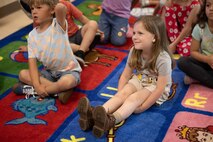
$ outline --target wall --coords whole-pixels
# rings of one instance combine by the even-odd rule
[[[12,3],[18,0],[0,0],[0,8],[7,5]]]

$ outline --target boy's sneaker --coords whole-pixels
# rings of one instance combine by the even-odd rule
[[[110,114],[106,114],[108,113],[106,112],[104,107],[100,106],[99,106],[95,108],[93,112],[93,117],[95,124],[94,122],[93,131],[93,135],[97,137],[98,138],[102,137],[103,136],[105,132],[109,130],[115,126],[115,122],[116,120],[114,116],[115,115]]]
[[[75,52],[74,55],[77,60],[81,66],[84,66],[85,64],[84,57],[85,59],[85,52],[81,50],[79,50]]]
[[[101,36],[100,33],[96,33],[96,34],[93,41],[89,47],[89,51],[92,51],[90,50],[94,49],[95,46],[100,43]]]
[[[92,115],[93,107],[91,107],[89,102],[88,98],[84,97],[82,98],[81,98],[78,104],[77,109],[80,117],[79,120],[79,124],[82,130],[86,131],[87,130],[92,128],[94,124],[94,121]]]
[[[33,96],[37,95],[37,91],[36,93],[33,87],[33,86],[26,85],[20,82],[16,84],[12,87],[13,92],[18,95],[25,95],[26,100],[27,99],[32,95]]]
[[[58,92],[58,97],[59,101],[63,104],[66,104],[68,101],[73,91],[73,89],[70,89],[70,90],[59,93]]]

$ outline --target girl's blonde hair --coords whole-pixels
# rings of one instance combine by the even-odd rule
[[[36,5],[45,4],[49,5],[51,8],[55,6],[59,1],[60,0],[28,0],[28,3],[31,8],[33,6],[31,5]]]
[[[154,16],[140,16],[135,23],[143,23],[144,26],[147,31],[151,33],[155,36],[155,42],[153,42],[152,52],[151,59],[145,64],[144,68],[146,68],[151,71],[155,71],[155,67],[157,58],[161,51],[167,51],[170,56],[172,60],[172,56],[168,49],[168,45],[169,45],[168,39],[166,31],[166,27],[164,22],[160,17]],[[141,55],[143,51],[142,50],[138,50],[133,47],[132,55],[130,59],[129,66],[132,68],[137,70],[141,70],[142,68],[142,64]],[[148,39],[146,40],[150,40],[152,39]]]

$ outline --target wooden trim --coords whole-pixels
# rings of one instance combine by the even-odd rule
[[[1,18],[10,14],[21,9],[21,7],[19,3],[17,2],[19,1],[14,1],[16,2],[13,2],[7,5],[0,8],[0,18]]]

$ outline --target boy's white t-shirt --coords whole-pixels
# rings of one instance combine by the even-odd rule
[[[30,32],[28,40],[28,58],[35,58],[39,61],[44,65],[46,69],[49,69],[53,71],[58,71],[66,69],[71,61],[74,61],[76,65],[74,69],[71,69],[76,71],[81,72],[82,70],[78,62],[75,58],[68,39],[67,30],[68,25],[66,21],[66,31],[64,31],[57,21],[56,18],[54,18],[51,25],[44,32],[40,33],[37,32],[37,28],[36,27]]]

